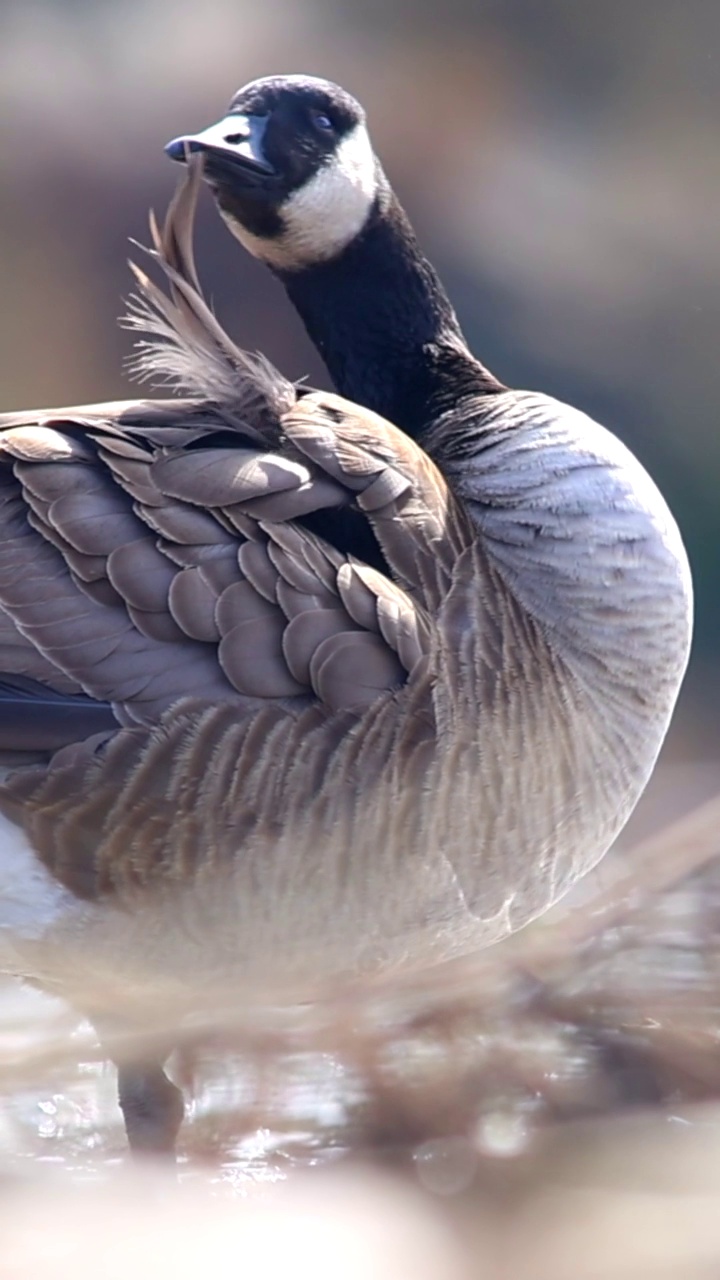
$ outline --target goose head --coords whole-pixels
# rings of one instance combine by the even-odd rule
[[[213,190],[221,212],[231,230],[249,252],[279,271],[300,270],[338,255],[361,232],[386,183],[370,141],[363,108],[347,91],[329,81],[302,75],[261,77],[236,92],[223,119],[199,133],[179,136],[165,147],[170,158],[182,162],[192,153],[201,152],[205,157],[205,178]]]

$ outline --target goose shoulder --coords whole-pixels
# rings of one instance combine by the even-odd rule
[[[643,679],[671,708],[688,656],[692,626],[692,585],[688,561],[679,528],[661,492],[644,467],[620,439],[583,412],[546,394],[507,390],[449,422],[441,417],[424,442],[454,490],[460,496],[508,585],[527,610],[543,624],[566,659],[590,678],[599,663],[638,685]]]

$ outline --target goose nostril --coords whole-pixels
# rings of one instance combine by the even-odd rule
[[[237,133],[226,135],[224,139],[225,142],[230,145],[237,145],[244,141],[246,141],[249,136],[248,132],[244,133]]]

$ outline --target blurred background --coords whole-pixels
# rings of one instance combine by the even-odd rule
[[[665,492],[685,535],[697,591],[697,630],[691,668],[660,768],[626,838],[628,846],[720,790],[720,428],[720,263],[718,217],[720,206],[720,4],[706,0],[373,0],[3,0],[0,16],[0,280],[0,404],[5,409],[86,402],[137,394],[122,373],[132,339],[115,324],[129,289],[128,236],[147,241],[147,208],[163,211],[177,176],[162,150],[166,140],[215,121],[235,89],[251,78],[279,71],[302,71],[338,80],[364,103],[377,150],[425,245],[447,284],[473,348],[505,382],[540,388],[581,406],[614,430],[640,457]],[[720,986],[718,867],[601,944],[582,992],[564,979],[553,990],[553,1040],[547,1031],[547,1008],[504,1030],[505,1046],[487,1078],[473,1066],[475,1087],[503,1092],[521,1043],[535,1045],[510,1089],[520,1112],[505,1100],[489,1146],[504,1157],[519,1151],[516,1124],[553,1080],[555,1116],[586,1116],[603,1096],[605,1108],[661,1099],[675,1127],[696,1123],[684,1102],[720,1097],[715,1032]],[[33,1033],[36,1006],[9,993],[0,1004],[0,1059],[8,1104],[0,1126],[0,1150],[33,1160],[62,1160],[85,1175],[94,1152],[115,1157],[122,1148],[110,1077],[100,1076],[85,1038],[68,1044],[65,1015],[57,1013],[57,1044]],[[646,1213],[641,1240],[654,1239],[666,1193],[684,1193],[686,1183],[657,1188],[658,1202],[592,1200],[627,1168],[627,1145],[580,1129],[578,1138],[560,1138],[562,1175],[548,1202],[542,1162],[529,1165],[526,1255],[512,1274],[567,1276],[624,1274],[586,1243],[629,1231],[630,1214]],[[288,374],[326,385],[322,370],[278,285],[233,242],[205,197],[198,229],[199,272],[222,320],[242,346],[262,349]],[[467,1190],[476,1174],[481,1128],[476,1115],[470,1148],[425,1150],[438,1136],[416,1125],[432,1191]],[[321,1094],[328,1106],[358,1079],[325,1048],[310,1082],[295,1077],[293,1123],[303,1129]],[[629,1052],[653,1026],[672,1027],[690,986],[697,997],[689,1023],[663,1044],[662,1069],[643,1074],[658,1039],[642,1040],[640,1058]],[[675,1160],[668,1127],[630,1141],[650,1155],[628,1193],[647,1186],[648,1170]],[[579,1253],[562,1204],[572,1186],[593,1225]],[[697,1274],[668,1247],[627,1275]],[[262,1146],[225,1144],[230,1179],[250,1169]],[[200,1142],[220,1124],[211,1083],[200,1111]],[[537,1222],[553,1234],[556,1212],[559,1235],[536,1270]],[[397,1092],[391,1100],[377,1133],[400,1132]],[[717,1168],[717,1111],[701,1128]],[[420,1091],[417,1111],[427,1118],[439,1099]],[[27,1276],[60,1275],[34,1259]],[[701,1238],[686,1199],[688,1241]],[[708,1258],[720,1258],[720,1241],[711,1240],[698,1265]]]

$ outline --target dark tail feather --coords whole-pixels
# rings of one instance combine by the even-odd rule
[[[116,730],[119,723],[108,703],[98,702],[82,694],[74,695],[60,694],[32,679],[19,675],[0,673],[0,764],[9,764],[11,755],[20,760],[24,753],[51,752],[96,733]]]

